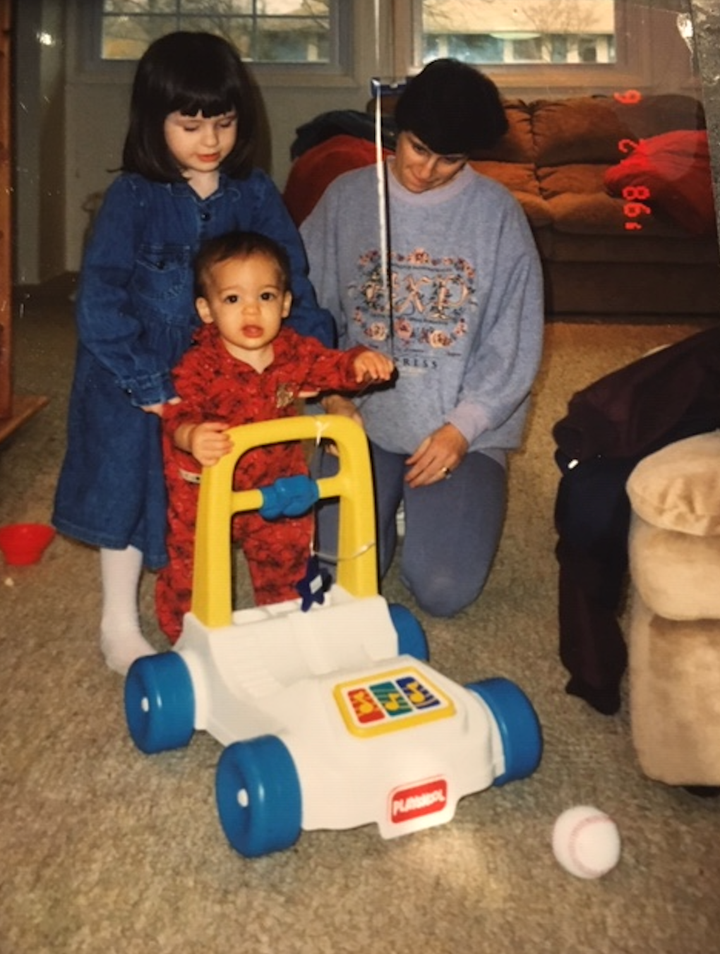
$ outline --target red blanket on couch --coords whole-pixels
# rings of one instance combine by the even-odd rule
[[[374,163],[376,158],[376,148],[374,143],[351,135],[341,134],[332,137],[309,149],[295,159],[290,169],[283,196],[286,205],[296,225],[299,226],[312,210],[329,184],[342,173]],[[383,156],[389,155],[390,150],[383,149]]]

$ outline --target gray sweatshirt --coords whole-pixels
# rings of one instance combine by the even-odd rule
[[[375,390],[357,399],[369,438],[387,451],[409,454],[433,431],[448,421],[461,430],[471,450],[512,449],[520,444],[532,385],[540,361],[544,320],[541,265],[523,210],[507,189],[466,166],[448,185],[419,194],[408,192],[389,171],[386,177],[388,217],[386,248],[390,262],[389,279],[384,275],[376,166],[371,166],[341,175],[328,188],[301,229],[319,302],[335,316],[341,348],[364,344],[392,355],[399,372],[393,387]],[[389,286],[392,290],[392,309],[387,304]]]

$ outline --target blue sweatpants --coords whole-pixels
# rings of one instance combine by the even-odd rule
[[[397,544],[396,516],[400,503],[404,503],[405,529],[400,560],[400,578],[422,609],[435,617],[451,617],[478,598],[483,589],[499,543],[505,516],[507,489],[506,470],[500,463],[480,452],[468,453],[449,478],[424,487],[411,488],[403,481],[407,470],[406,455],[388,452],[370,442],[374,476],[379,575],[384,578],[394,557]],[[325,559],[336,553],[338,515],[337,501],[326,501],[319,507],[317,549]],[[318,476],[329,476],[337,472],[337,458],[322,451],[314,469]]]

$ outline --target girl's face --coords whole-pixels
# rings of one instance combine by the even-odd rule
[[[468,155],[440,155],[431,151],[421,140],[410,131],[404,130],[397,137],[395,160],[390,167],[398,181],[410,192],[421,193],[446,185],[462,170],[468,159]]]
[[[164,127],[165,140],[169,150],[184,175],[190,180],[199,174],[217,173],[223,160],[229,155],[235,145],[237,137],[237,116],[235,111],[208,118],[199,113],[194,116],[189,116],[177,111],[166,116]]]
[[[267,358],[272,359],[272,342],[278,334],[283,319],[289,314],[292,300],[291,292],[286,290],[278,265],[265,255],[256,253],[244,258],[233,258],[213,264],[204,278],[206,297],[197,298],[196,306],[202,322],[216,324],[229,353],[255,367],[265,366]]]

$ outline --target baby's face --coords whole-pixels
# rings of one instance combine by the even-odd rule
[[[206,296],[197,300],[198,313],[204,322],[216,324],[229,353],[246,361],[248,352],[258,352],[268,347],[277,336],[283,319],[289,314],[292,300],[290,292],[285,288],[281,272],[275,261],[264,254],[255,253],[245,258],[233,258],[217,263],[210,268],[206,277]]]

